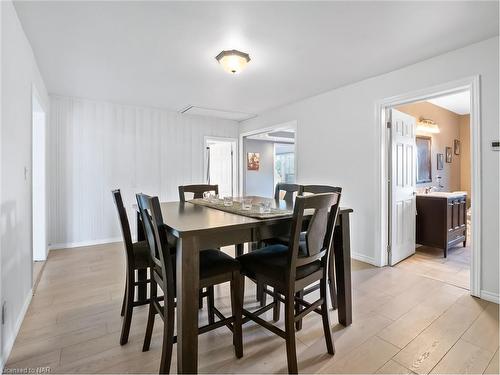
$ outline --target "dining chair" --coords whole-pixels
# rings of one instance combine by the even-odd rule
[[[300,195],[302,192],[302,186],[297,184],[279,183],[277,184],[276,185],[275,190],[274,199],[279,200],[284,200],[291,203],[296,195]]]
[[[271,245],[243,255],[238,258],[242,266],[242,273],[253,280],[258,279],[263,280],[265,284],[273,287],[273,291],[264,290],[275,298],[273,302],[253,312],[243,309],[244,320],[252,320],[286,340],[286,345],[288,368],[289,373],[298,373],[295,333],[295,323],[311,312],[321,314],[326,345],[328,353],[333,355],[335,351],[330,327],[327,302],[327,279],[328,257],[332,242],[334,229],[339,209],[340,193],[324,193],[307,196],[298,196],[295,202],[289,246],[279,244]],[[263,313],[279,303],[283,303],[285,311],[285,329],[283,330],[259,317]],[[320,295],[319,299],[311,303],[297,297],[296,293],[319,281]],[[305,210],[314,210],[305,233],[305,242],[300,241]],[[297,313],[296,305],[300,305],[303,309]]]
[[[218,185],[202,184],[193,184],[191,185],[182,185],[178,186],[179,198],[180,202],[186,202],[186,198],[185,193],[193,193],[193,199],[197,199],[202,198],[205,192],[213,192],[218,195],[219,192]],[[201,291],[200,295],[199,304],[199,309],[203,308],[203,297],[207,295],[209,299],[214,299],[214,288],[212,287],[204,291]]]
[[[278,183],[275,187],[274,200],[283,200],[291,204],[296,196],[301,194],[302,190],[302,186],[298,184]],[[264,286],[262,283],[258,282],[256,286],[256,297],[259,302],[263,307],[266,303],[266,296],[264,292]],[[282,243],[277,239],[272,238],[261,241],[254,244],[254,249],[257,248],[277,243]]]
[[[334,252],[332,248],[329,257],[328,280],[331,305],[333,309],[337,309],[337,297],[335,281],[335,271]],[[326,185],[301,185],[300,190],[300,195],[304,195],[324,193],[341,193],[343,188]],[[288,245],[289,241],[289,236],[281,236],[283,237],[274,238],[270,240],[266,240],[267,244],[281,244]],[[266,304],[266,297],[262,286],[258,285],[257,289],[259,294],[258,299],[261,303],[262,307]],[[308,289],[300,292],[297,294],[301,299],[306,295],[319,289],[319,284],[318,284]],[[302,326],[302,321],[297,321],[296,326],[297,330],[300,330]],[[300,238],[301,242],[305,241],[305,232],[302,232]]]
[[[331,249],[329,255],[328,278],[331,305],[334,310],[337,309],[337,298],[335,278],[335,258],[334,249]],[[328,185],[303,185],[302,190],[302,195],[325,193],[342,193],[342,188]],[[301,298],[306,295],[320,288],[318,284],[302,292]],[[301,320],[297,324],[297,329],[301,329]],[[302,236],[303,240],[305,238]]]
[[[164,322],[162,352],[159,373],[168,373],[170,369],[173,345],[178,340],[174,334],[174,320],[176,299],[175,276],[175,252],[169,245],[168,234],[164,224],[158,197],[152,197],[142,194],[137,194],[137,201],[144,225],[146,237],[149,247],[150,256],[152,260],[150,292],[150,301],[147,326],[143,347],[143,351],[149,351],[156,313]],[[243,355],[242,330],[242,309],[243,303],[241,285],[240,263],[220,250],[201,250],[199,254],[200,274],[199,279],[200,287],[212,287],[221,283],[230,282],[232,316],[226,317],[214,306],[210,306],[220,320],[216,321],[209,316],[209,323],[199,328],[197,333],[201,334],[226,325],[233,332],[233,342],[236,357],[240,359]],[[158,295],[158,286],[163,292],[163,304],[160,303],[162,299]]]
[[[206,192],[213,192],[218,195],[219,193],[218,185],[200,184],[196,184],[192,185],[184,185],[178,186],[179,198],[181,202],[186,202],[185,193],[193,193],[193,198],[195,199],[199,198],[203,198],[203,194]]]
[[[121,195],[120,189],[112,190],[112,194],[117,208],[126,255],[126,277],[125,290],[121,310],[121,316],[124,316],[119,344],[123,345],[127,343],[132,319],[133,308],[142,305],[149,304],[150,300],[144,300],[140,301],[135,299],[135,287],[150,281],[146,279],[141,281],[136,277],[136,271],[142,271],[147,272],[150,265],[149,260],[149,249],[146,241],[142,241],[133,243],[128,219]]]

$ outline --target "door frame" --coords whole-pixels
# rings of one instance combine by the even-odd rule
[[[204,157],[203,166],[203,183],[207,183],[206,182],[205,178],[207,174],[207,153],[206,151],[209,140],[225,142],[230,142],[234,144],[235,148],[233,155],[233,162],[235,163],[233,169],[235,172],[235,176],[233,176],[233,184],[236,189],[234,196],[239,196],[240,189],[239,186],[238,160],[238,139],[230,137],[210,136],[204,136],[204,146],[203,153]]]
[[[377,188],[379,198],[377,207],[380,214],[375,232],[377,236],[376,241],[380,247],[376,254],[376,261],[379,266],[384,266],[388,264],[389,226],[388,222],[389,216],[388,207],[391,202],[388,159],[389,143],[387,124],[387,110],[394,107],[401,105],[465,91],[469,90],[471,103],[470,120],[471,164],[471,201],[473,202],[471,219],[473,224],[471,230],[471,242],[472,254],[470,268],[470,295],[480,297],[481,291],[481,183],[480,175],[481,167],[481,141],[480,136],[481,132],[480,109],[480,75],[472,76],[419,90],[383,99],[375,103],[375,113],[377,128],[376,147],[378,155],[377,171],[378,181]]]
[[[48,112],[35,85],[32,83],[31,124],[31,182],[31,228],[31,251],[32,269],[35,255],[35,238],[34,234],[35,230],[34,225],[35,213],[33,212],[34,196],[33,186],[34,178],[34,170],[35,166],[33,162],[34,139],[33,138],[34,128],[39,124],[35,124],[35,101],[44,113],[44,137],[45,141],[44,148],[44,158],[43,162],[44,166],[44,183],[45,187],[44,196],[44,229],[43,227],[45,242],[45,247],[43,257],[35,260],[40,261],[46,261],[48,254],[48,224],[47,195],[48,191],[47,186],[47,144],[48,122]],[[33,275],[33,268],[30,273]],[[32,284],[36,281],[32,280]]]
[[[293,129],[295,133],[294,146],[294,150],[295,156],[294,160],[295,174],[295,179],[297,183],[299,177],[298,168],[298,159],[297,155],[298,147],[298,131],[297,120],[292,120],[290,121],[281,123],[270,126],[255,129],[250,131],[244,132],[239,134],[239,191],[243,195],[245,194],[244,175],[244,170],[246,159],[244,153],[244,138],[250,136],[266,132],[275,131],[283,129]]]

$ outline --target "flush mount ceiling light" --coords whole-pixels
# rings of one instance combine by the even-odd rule
[[[221,52],[215,57],[218,62],[222,65],[223,69],[229,73],[234,73],[232,74],[238,73],[245,67],[250,60],[249,54],[236,50],[226,50]]]
[[[420,118],[419,122],[417,124],[417,131],[429,133],[440,133],[440,130],[438,126],[434,121],[430,119]]]

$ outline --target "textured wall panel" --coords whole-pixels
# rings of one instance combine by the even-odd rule
[[[56,96],[52,96],[48,137],[49,241],[53,247],[98,242],[121,237],[116,213],[111,194],[111,189],[120,188],[127,208],[132,229],[135,234],[135,218],[132,206],[137,192],[159,195],[161,200],[178,200],[177,185],[202,182],[204,136],[235,137],[239,136],[237,122],[212,118],[184,115],[163,110],[128,106],[110,103]]]

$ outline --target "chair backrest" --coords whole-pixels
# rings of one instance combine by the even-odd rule
[[[282,199],[288,202],[292,202],[294,198],[294,195],[301,195],[302,191],[302,186],[297,184],[277,183],[275,189],[275,193],[274,198],[277,200],[281,199],[282,192],[284,192],[284,195]]]
[[[123,201],[121,194],[120,189],[112,190],[112,193],[117,209],[120,222],[121,230],[126,252],[127,257],[127,261],[131,267],[134,265],[134,260],[133,245],[129,223],[126,211],[124,206]]]
[[[320,259],[325,263],[331,247],[336,220],[338,215],[341,192],[334,193],[323,193],[306,196],[298,196],[295,201],[294,211],[289,248],[289,264],[291,268],[293,280],[295,279],[295,268],[299,267]],[[300,236],[302,229],[304,215],[306,210],[312,210],[312,216],[309,222],[306,232],[306,248],[307,254],[303,254],[299,257]]]
[[[206,192],[213,192],[218,195],[219,193],[218,185],[200,184],[198,185],[182,185],[178,187],[179,193],[179,200],[182,202],[186,202],[185,193],[193,193],[193,199],[199,198],[203,198],[203,194]]]
[[[150,250],[151,259],[153,263],[152,272],[160,276],[160,280],[153,275],[163,291],[173,293],[174,280],[173,259],[168,243],[166,228],[164,224],[158,197],[153,197],[143,194],[136,194],[137,201],[144,227],[146,239]]]
[[[337,187],[326,185],[303,185],[302,188],[302,195],[306,195],[307,193],[311,194],[328,193],[339,193],[343,192],[341,187]]]

